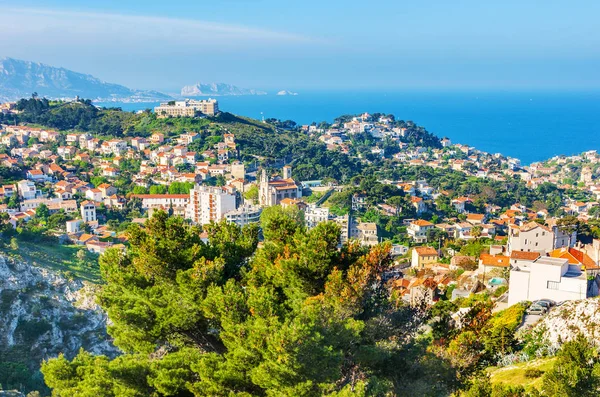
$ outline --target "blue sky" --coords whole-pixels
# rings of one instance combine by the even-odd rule
[[[0,1],[0,55],[46,63],[92,74],[104,80],[138,88],[178,91],[182,85],[198,82],[227,82],[245,87],[270,90],[361,89],[455,89],[498,90],[562,89],[575,90],[600,88],[600,31],[597,27],[600,2],[585,0],[575,2],[526,0],[494,2],[457,0],[451,1],[352,1],[326,0],[282,1],[268,0],[170,1],[106,0],[91,2],[78,0]]]

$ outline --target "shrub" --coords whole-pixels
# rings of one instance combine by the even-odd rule
[[[525,370],[524,375],[527,378],[532,379],[541,377],[544,373],[545,372],[539,369],[531,368]]]

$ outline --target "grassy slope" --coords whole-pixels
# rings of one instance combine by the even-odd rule
[[[15,251],[7,249],[7,253],[14,255],[32,264],[52,270],[65,273],[70,272],[74,278],[95,283],[100,283],[100,278],[99,267],[97,261],[92,254],[88,254],[88,259],[85,264],[77,259],[76,254],[83,247],[74,245],[50,245],[46,244],[42,245],[30,242],[22,241],[18,241],[19,249]]]
[[[500,368],[494,367],[487,368],[491,378],[491,382],[494,384],[502,383],[508,385],[521,385],[525,387],[532,386],[538,388],[540,387],[543,375],[535,378],[529,378],[525,376],[525,371],[528,369],[536,369],[544,372],[550,370],[554,364],[556,358],[543,358]]]

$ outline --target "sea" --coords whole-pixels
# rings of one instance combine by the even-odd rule
[[[398,119],[415,122],[440,137],[449,137],[453,143],[466,144],[490,153],[499,153],[520,159],[523,165],[550,158],[557,155],[574,155],[590,150],[600,150],[600,91],[580,92],[486,92],[382,91],[373,92],[315,91],[311,92],[301,92],[296,96],[265,95],[261,96],[218,96],[220,110],[258,119],[273,118],[284,120],[293,120],[299,124],[307,124],[324,121],[331,122],[340,115],[368,112],[391,113]],[[119,107],[128,112],[155,107],[159,103],[128,103],[110,102],[96,105]]]

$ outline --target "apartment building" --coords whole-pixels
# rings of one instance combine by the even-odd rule
[[[155,107],[154,110],[158,118],[175,117],[193,117],[200,113],[210,116],[213,116],[219,112],[218,104],[217,100],[211,98],[203,100],[192,100],[188,99],[181,101],[173,101],[159,104],[160,106]]]
[[[237,209],[229,212],[225,213],[225,218],[228,222],[233,223],[241,227],[254,223],[260,223],[260,216],[262,212],[262,208],[257,206],[245,205]]]
[[[203,225],[212,222],[217,222],[225,218],[225,214],[236,209],[236,197],[234,192],[222,187],[215,187],[209,186],[197,185],[190,191],[189,198],[189,203],[186,210],[186,217],[195,223]]]

